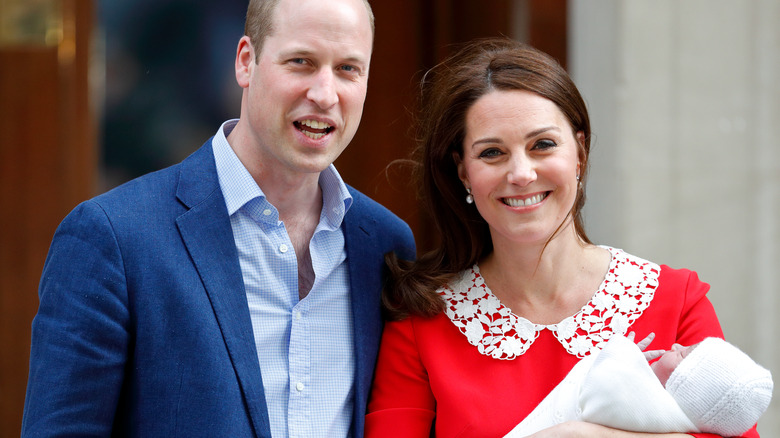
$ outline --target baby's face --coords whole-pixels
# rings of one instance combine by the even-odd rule
[[[676,343],[672,345],[672,349],[667,351],[656,361],[650,365],[652,369],[663,385],[665,386],[667,381],[674,370],[679,364],[695,347],[695,345],[686,347]]]

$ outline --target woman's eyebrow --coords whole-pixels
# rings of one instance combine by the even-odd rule
[[[502,142],[499,138],[491,137],[489,138],[485,138],[474,141],[471,145],[473,147],[477,145],[485,143],[489,144],[493,144],[502,143]]]
[[[553,125],[551,126],[543,127],[530,132],[526,135],[526,139],[529,139],[536,136],[549,131],[555,131],[559,132],[562,130],[557,126]]]
[[[536,129],[526,134],[525,139],[530,139],[537,136],[549,131],[553,131],[560,132],[561,130],[558,126],[552,125]],[[484,143],[491,144],[498,144],[502,143],[501,139],[494,137],[489,137],[487,138],[479,139],[473,142],[470,147],[473,147]]]

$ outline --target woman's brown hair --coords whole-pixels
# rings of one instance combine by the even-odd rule
[[[488,226],[475,207],[465,202],[466,191],[458,176],[455,154],[461,157],[467,112],[479,98],[492,91],[523,90],[533,92],[555,103],[569,121],[574,132],[582,132],[584,136],[579,152],[581,185],[570,214],[573,219],[577,235],[585,242],[590,242],[584,231],[581,212],[585,199],[584,191],[591,134],[588,113],[582,97],[566,71],[550,56],[528,45],[505,38],[492,38],[472,41],[426,73],[421,82],[421,94],[416,131],[418,145],[414,154],[417,176],[420,182],[422,207],[431,217],[440,245],[414,262],[402,261],[390,254],[386,260],[392,275],[382,294],[386,317],[392,320],[402,319],[410,314],[431,316],[442,311],[445,305],[435,290],[492,251],[492,243]]]

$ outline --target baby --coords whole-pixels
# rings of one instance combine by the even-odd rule
[[[723,436],[740,436],[751,428],[767,408],[771,399],[773,384],[770,372],[754,362],[751,358],[734,346],[719,338],[709,338],[688,348],[676,344],[651,365],[646,362],[657,354],[641,352],[649,342],[646,338],[637,345],[633,343],[633,337],[613,336],[601,351],[580,361],[540,404],[505,437],[525,437],[543,429],[568,420],[580,420],[625,430],[660,433],[677,432],[696,432],[711,433]]]

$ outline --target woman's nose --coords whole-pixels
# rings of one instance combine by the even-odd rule
[[[509,167],[507,171],[507,181],[512,184],[524,186],[536,180],[537,174],[533,162],[523,155],[514,155],[509,162]]]

